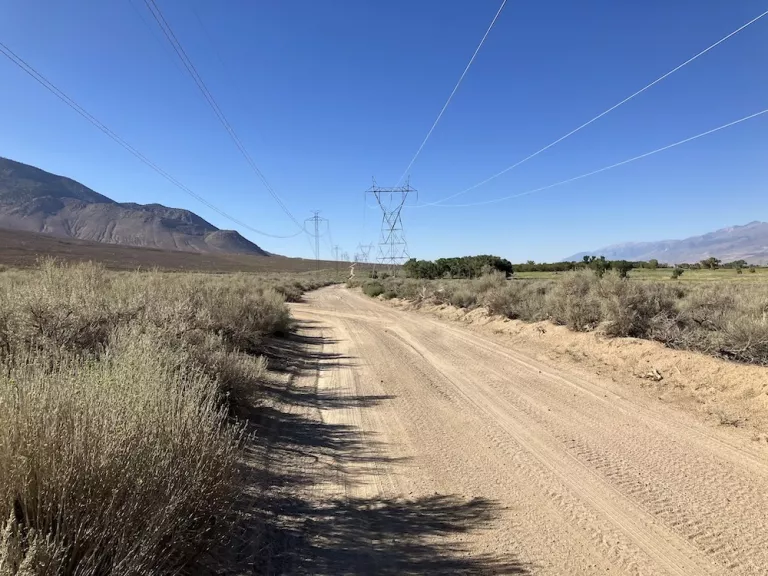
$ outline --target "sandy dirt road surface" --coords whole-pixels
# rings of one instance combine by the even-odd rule
[[[339,574],[532,574],[550,575],[625,574],[690,576],[768,574],[768,461],[764,450],[669,406],[657,404],[597,376],[585,381],[554,365],[540,363],[493,339],[416,312],[402,311],[337,285],[312,293],[293,307],[308,364],[291,386],[292,393],[315,399],[300,410],[302,421],[317,427],[296,461],[303,478],[301,500],[308,543],[305,564],[295,572]]]

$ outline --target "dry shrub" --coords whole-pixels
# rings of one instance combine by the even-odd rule
[[[714,331],[721,330],[733,310],[737,308],[736,295],[728,285],[714,285],[697,286],[689,292],[686,298],[682,301],[680,309],[683,322],[688,325]]]
[[[138,305],[122,295],[115,294],[103,268],[94,264],[80,264],[69,267],[61,267],[51,260],[44,260],[32,281],[5,283],[0,288],[0,328],[5,334],[2,341],[4,352],[10,356],[30,349],[45,350],[52,354],[63,351],[74,352],[95,352],[106,343],[108,337],[117,326],[132,319],[138,313]]]
[[[559,282],[555,284],[548,296],[548,305],[552,320],[557,323],[565,325],[574,331],[584,331],[592,329],[599,324],[601,317],[601,306],[594,290],[598,282],[596,275],[590,271],[584,270],[563,275]]]
[[[768,365],[768,318],[765,313],[760,317],[749,317],[735,318],[728,321],[723,330],[724,334],[723,341],[720,351],[723,355],[740,361]]]
[[[479,295],[481,295],[492,290],[496,290],[505,287],[508,282],[504,273],[494,271],[471,281],[471,290]]]
[[[208,294],[205,303],[207,307],[206,312],[211,323],[209,330],[222,334],[232,345],[242,350],[251,351],[256,350],[264,335],[286,332],[290,325],[290,312],[286,306],[284,297],[272,288],[260,289],[232,289],[218,290],[215,295]]]
[[[613,336],[648,338],[656,327],[666,319],[676,317],[675,300],[671,291],[662,285],[633,282],[612,272],[605,275],[600,281],[598,286],[604,330],[606,334]]]
[[[403,279],[399,285],[390,289],[394,291],[397,297],[412,300],[419,300],[423,295],[424,291],[423,289],[426,285],[425,281],[412,279]]]
[[[452,293],[449,300],[451,305],[462,308],[470,308],[476,304],[477,299],[477,295],[468,289],[461,289]]]
[[[236,494],[237,484],[234,469],[239,431],[227,423],[226,408],[220,404],[217,383],[187,364],[185,357],[163,348],[160,335],[126,328],[115,333],[106,352],[97,360],[59,360],[53,371],[42,361],[10,366],[0,380],[0,491],[0,518],[6,519],[0,551],[0,565],[6,574],[155,574],[179,569],[199,552],[199,546],[221,527],[216,519],[224,516]]]
[[[478,303],[486,307],[490,313],[527,321],[551,320],[577,331],[590,331],[600,326],[610,336],[628,336],[658,340],[673,348],[690,349],[745,362],[768,365],[768,285],[760,283],[731,283],[720,281],[700,285],[644,281],[622,278],[614,271],[599,279],[590,269],[562,274],[558,280],[507,280],[500,274],[491,274],[472,280],[443,280],[427,281],[388,279],[382,289],[416,302],[429,299],[438,304],[449,303],[458,307],[471,308]]]
[[[145,273],[110,273],[94,264],[62,266],[47,260],[35,271],[4,273],[0,279],[0,445],[0,575],[85,575],[178,573],[182,568],[195,573],[190,563],[228,526],[230,507],[239,490],[235,469],[240,429],[229,423],[230,407],[256,394],[266,372],[265,360],[255,355],[264,336],[288,329],[290,318],[280,286],[289,286],[291,297],[299,290],[329,283],[320,276],[273,276]]]
[[[547,307],[547,295],[552,285],[548,282],[511,281],[502,286],[489,290],[483,297],[482,302],[488,309],[490,313],[504,316],[513,319],[520,319],[526,321],[537,321],[546,319],[549,315]]]

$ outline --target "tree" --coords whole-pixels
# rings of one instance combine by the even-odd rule
[[[621,260],[619,261],[615,261],[611,263],[612,268],[616,270],[621,278],[627,278],[628,272],[633,269],[633,264],[625,260]]]
[[[723,265],[724,268],[733,268],[737,269],[744,268],[748,267],[749,265],[745,260],[741,259],[735,261],[724,264]]]
[[[659,263],[657,259],[650,259],[648,262],[648,267],[651,269],[657,269],[659,265]]]
[[[406,276],[407,277],[421,279],[432,279],[437,278],[439,274],[437,265],[434,262],[422,260],[417,260],[412,258],[403,264],[403,270]]]
[[[611,263],[607,261],[603,255],[598,258],[592,256],[590,260],[588,265],[595,273],[600,279],[607,270],[611,268]]]
[[[513,266],[509,260],[491,255],[474,256],[451,258],[439,258],[435,262],[411,259],[406,262],[403,267],[407,276],[411,277],[428,279],[441,277],[460,278],[475,278],[491,271],[503,272],[507,278],[513,274]]]
[[[714,257],[711,257],[704,260],[701,260],[700,265],[701,263],[702,268],[705,268],[713,270],[717,269],[721,263],[721,260]]]
[[[672,271],[671,278],[673,279],[677,279],[681,276],[682,276],[685,271],[685,269],[680,267],[675,267]]]

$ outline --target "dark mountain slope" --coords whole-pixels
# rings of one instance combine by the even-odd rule
[[[159,204],[118,203],[71,179],[46,172],[35,167],[0,157],[0,228],[14,229],[106,243],[206,253],[230,253],[268,255],[261,248],[234,231],[220,230],[194,213],[183,209],[170,208]]]

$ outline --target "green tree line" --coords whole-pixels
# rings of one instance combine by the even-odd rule
[[[497,256],[487,255],[470,256],[449,258],[440,258],[434,261],[410,259],[403,266],[403,271],[407,277],[425,279],[432,279],[445,277],[456,278],[473,278],[494,271],[510,276],[513,272],[513,266],[509,260]]]

